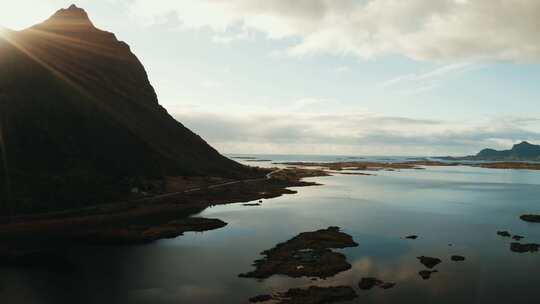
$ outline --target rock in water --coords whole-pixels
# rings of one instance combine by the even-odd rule
[[[396,283],[392,282],[386,282],[382,284],[381,283],[380,288],[385,289],[390,289],[394,287],[395,287]]]
[[[430,278],[433,273],[437,273],[439,271],[435,270],[423,270],[419,272],[419,275],[423,278],[421,279],[426,280]]]
[[[351,287],[347,286],[324,287],[312,286],[306,289],[294,288],[280,295],[281,299],[280,304],[318,304],[339,302],[350,301],[357,298],[357,294]]]
[[[254,303],[265,302],[269,301],[273,299],[274,298],[270,295],[264,294],[266,295],[260,295],[253,297],[249,299],[249,302]]]
[[[521,220],[534,223],[540,223],[540,215],[532,214],[524,214],[526,215],[521,215],[520,218]]]
[[[296,277],[306,276],[324,278],[332,276],[340,272],[350,269],[351,265],[346,261],[346,256],[341,253],[332,251],[331,249],[338,248],[354,247],[358,245],[351,236],[340,231],[339,227],[328,227],[330,228],[309,232],[304,232],[289,240],[261,253],[266,258],[255,261],[253,265],[256,269],[250,272],[238,275],[241,277],[260,278],[260,279],[267,278],[273,275],[280,274]]]
[[[512,235],[507,231],[497,231],[497,235],[504,237],[509,237]]]
[[[178,122],[160,105],[143,66],[127,44],[118,40],[114,34],[96,28],[83,9],[73,6],[60,10],[44,22],[21,31],[4,31],[0,36],[0,146],[1,162],[10,166],[0,166],[0,183],[9,178],[9,187],[0,184],[0,200],[9,200],[14,212],[34,212],[78,207],[120,199],[139,183],[146,180],[161,180],[165,176],[196,176],[246,177],[254,175],[252,170],[221,155],[198,136]]]
[[[452,255],[451,258],[452,261],[464,261],[465,259],[465,257],[458,255]]]
[[[367,290],[371,289],[376,286],[383,284],[383,281],[373,277],[365,277],[367,278],[362,278],[360,282],[359,283],[359,288],[363,290]]]
[[[424,256],[417,257],[417,259],[425,266],[429,268],[432,268],[442,262],[439,258],[436,258]]]
[[[511,242],[510,250],[514,252],[521,253],[531,252],[530,253],[536,252],[539,250],[540,246],[540,244],[530,243],[526,244],[516,243],[518,242],[513,242],[512,244]]]
[[[361,279],[358,285],[361,290],[367,290],[371,289],[376,286],[377,286],[382,289],[388,289],[392,288],[397,284],[393,282],[385,282],[376,278],[372,277],[367,277]]]

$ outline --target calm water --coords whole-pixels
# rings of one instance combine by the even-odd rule
[[[358,291],[359,297],[354,303],[530,303],[537,296],[540,283],[540,254],[520,254],[509,251],[510,239],[497,236],[495,231],[503,229],[526,237],[523,241],[540,243],[540,224],[528,224],[517,218],[524,213],[540,213],[540,172],[459,167],[432,167],[425,170],[410,170],[397,172],[376,172],[376,176],[336,176],[310,179],[325,186],[299,188],[299,193],[265,201],[261,207],[245,207],[238,203],[207,209],[198,216],[219,218],[229,223],[225,228],[202,233],[190,233],[172,240],[165,240],[149,245],[117,248],[101,247],[71,249],[64,253],[79,265],[75,271],[62,273],[8,269],[0,269],[0,303],[246,303],[249,297],[259,294],[286,290],[292,287],[313,285],[350,285],[356,287],[361,277],[370,276],[398,283],[394,289],[384,290]],[[359,243],[359,247],[343,250],[353,268],[326,280],[293,279],[282,276],[275,276],[262,281],[236,277],[240,273],[248,271],[260,252],[301,232],[324,228],[333,225],[339,226]],[[417,273],[425,268],[415,259],[421,255],[439,257],[444,261],[430,280],[423,281]],[[453,253],[467,257],[466,262],[456,263],[448,260]],[[405,240],[400,238],[410,234],[419,234],[419,240]],[[279,159],[275,156],[259,156],[263,158]],[[280,160],[298,160],[282,156]]]

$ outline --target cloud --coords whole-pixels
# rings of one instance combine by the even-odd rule
[[[380,87],[388,87],[403,83],[416,82],[426,82],[436,80],[441,78],[450,74],[455,74],[460,73],[474,68],[478,65],[473,63],[467,62],[444,65],[433,70],[427,72],[421,73],[412,73],[396,77],[381,83]]]
[[[202,87],[205,89],[215,89],[220,88],[224,85],[221,82],[212,80],[205,80],[200,83],[201,87]]]
[[[174,115],[177,119],[202,136],[223,152],[265,153],[336,154],[351,154],[378,155],[382,154],[403,155],[462,155],[474,153],[486,147],[499,148],[508,148],[511,144],[521,140],[540,141],[540,134],[539,130],[540,118],[532,117],[515,117],[486,119],[478,121],[455,121],[431,120],[384,116],[367,113],[334,114],[254,113],[249,115],[233,116],[214,113],[193,112]]]
[[[386,89],[390,87],[399,87],[402,94],[407,95],[415,95],[423,93],[439,87],[444,79],[470,71],[481,68],[483,64],[470,62],[459,62],[440,66],[432,70],[419,73],[411,73],[398,76],[380,83],[379,88]]]
[[[349,71],[350,71],[350,67],[346,66],[340,66],[335,68],[334,67],[334,72],[341,73],[345,73]]]
[[[220,33],[236,27],[262,32],[270,39],[294,38],[286,51],[290,55],[300,56],[321,53],[341,55],[353,55],[366,58],[392,54],[399,54],[418,60],[447,61],[467,61],[483,59],[525,62],[540,62],[540,40],[536,39],[540,25],[540,1],[534,0],[373,0],[366,1],[352,0],[231,0],[227,1],[215,0],[162,0],[158,5],[149,1],[138,0],[133,2],[132,13],[147,19],[174,11],[185,28],[208,28]]]
[[[228,44],[235,41],[248,40],[253,40],[254,36],[249,33],[251,32],[247,31],[242,31],[240,32],[231,34],[229,33],[224,33],[226,34],[221,33],[213,36],[212,39],[213,42],[219,44]]]

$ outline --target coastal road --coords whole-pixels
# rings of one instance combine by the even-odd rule
[[[259,178],[249,179],[233,181],[211,185],[207,187],[199,187],[177,192],[163,194],[150,197],[146,197],[131,201],[125,202],[124,203],[151,202],[155,200],[173,197],[177,195],[218,188],[236,184],[241,183],[262,181],[271,179],[272,175],[284,170],[285,169],[277,169],[267,174],[263,177]],[[66,212],[65,211],[43,214],[40,216],[49,216],[49,217],[62,215],[66,216],[73,212],[77,212],[81,213],[85,212],[91,212],[105,207],[115,205],[113,204],[104,204],[102,205],[92,206]],[[11,220],[16,220],[20,221],[24,219],[28,220],[29,219],[38,219],[38,216],[23,216],[15,217]]]
[[[150,199],[150,200],[157,199],[161,199],[175,196],[176,195],[196,192],[210,189],[214,189],[235,184],[242,183],[256,182],[259,181],[268,180],[272,178],[272,175],[284,170],[285,169],[277,169],[267,174],[262,178],[258,178],[241,180],[233,181],[217,184],[212,185],[205,187],[199,187],[186,190],[177,192],[163,194],[141,199],[141,200]]]

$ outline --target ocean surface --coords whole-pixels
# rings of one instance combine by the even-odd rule
[[[260,207],[249,207],[236,203],[209,208],[196,216],[221,219],[228,223],[227,227],[201,233],[188,233],[178,238],[141,246],[73,248],[63,253],[77,264],[75,271],[0,269],[0,303],[247,303],[248,298],[260,294],[283,291],[293,287],[349,285],[354,287],[359,296],[353,303],[533,303],[539,297],[540,275],[540,253],[515,253],[510,251],[511,239],[496,235],[498,229],[525,236],[521,243],[540,243],[540,225],[523,222],[518,217],[525,213],[540,213],[540,171],[486,169],[473,167],[457,166],[453,167],[428,167],[424,170],[379,171],[372,176],[340,175],[307,179],[324,185],[320,186],[294,188],[298,193],[264,201]],[[353,237],[360,246],[342,250],[353,268],[325,280],[312,281],[308,278],[292,278],[276,276],[263,280],[239,278],[238,274],[250,271],[252,262],[261,257],[259,253],[293,237],[301,232],[316,230],[336,225]],[[359,159],[335,156],[240,155],[275,161],[331,161],[356,160],[400,161],[405,158],[385,157],[370,157]],[[417,272],[426,268],[415,258],[422,255],[436,257],[443,261],[429,280],[422,280]],[[359,290],[357,286],[361,277],[375,277],[398,284],[392,289]],[[239,160],[249,165],[274,166],[272,162]],[[465,262],[452,262],[449,257],[455,254],[465,256]],[[416,241],[403,238],[411,233],[420,236]]]

